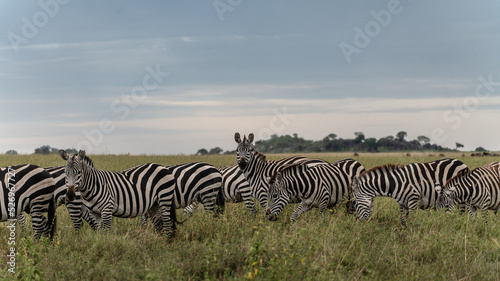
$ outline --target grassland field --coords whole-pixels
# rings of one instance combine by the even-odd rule
[[[500,280],[500,217],[489,211],[487,226],[481,216],[473,219],[456,211],[452,213],[432,210],[419,210],[410,214],[406,228],[400,226],[398,204],[390,198],[376,198],[374,212],[367,222],[359,222],[341,206],[322,215],[316,208],[304,214],[294,223],[290,224],[290,216],[297,205],[289,205],[276,222],[267,221],[261,209],[255,219],[251,219],[249,212],[243,203],[228,203],[224,214],[216,218],[201,208],[178,228],[177,236],[169,242],[164,236],[156,234],[152,226],[141,227],[139,218],[127,219],[114,218],[111,231],[104,233],[92,231],[86,223],[80,231],[75,232],[67,210],[62,206],[57,209],[58,222],[56,235],[53,241],[43,238],[37,241],[32,238],[31,226],[24,228],[17,226],[16,257],[15,275],[7,271],[9,230],[6,222],[0,224],[0,280],[257,280]],[[90,155],[97,169],[118,171],[143,163],[153,162],[165,165],[202,161],[218,166],[235,165],[235,155],[193,156],[158,156]],[[390,163],[428,162],[445,157],[425,153],[383,153],[372,154],[333,153],[329,154],[306,154],[312,158],[320,158],[331,162],[344,158],[356,159],[367,168]],[[44,167],[65,165],[64,161],[57,155],[0,155],[0,166],[30,163]],[[472,169],[500,159],[493,157],[471,157],[469,153],[447,153],[446,157],[460,159]],[[267,155],[270,161],[291,155]],[[178,218],[183,219],[182,210],[178,210]]]

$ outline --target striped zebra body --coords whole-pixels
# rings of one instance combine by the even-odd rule
[[[487,223],[487,210],[494,210],[497,214],[500,207],[500,176],[499,172],[500,162],[494,162],[470,171],[465,171],[457,175],[446,182],[443,187],[436,184],[436,189],[439,194],[436,206],[440,208],[446,207],[449,211],[453,210],[456,204],[465,204],[471,217],[473,218],[477,209],[481,210]]]
[[[174,233],[176,224],[174,195],[175,189],[175,183],[174,178],[170,170],[158,164],[143,164],[122,172],[103,171],[95,169],[91,160],[85,155],[85,151],[81,151],[71,157],[62,149],[60,153],[63,159],[67,161],[65,169],[67,189],[66,200],[72,201],[75,197],[75,188],[80,192],[86,206],[99,221],[99,229],[107,230],[111,227],[113,216],[126,218],[140,216],[147,213],[151,215],[160,212],[163,224],[162,229],[169,238]]]
[[[237,164],[233,166],[219,168],[222,178],[222,189],[223,195],[225,202],[235,203],[244,202],[247,208],[250,212],[252,217],[254,218],[257,212],[252,194],[252,191],[249,184],[244,175]],[[197,203],[188,206],[184,208],[185,215],[189,215],[197,209]]]
[[[250,186],[252,196],[258,200],[262,209],[267,207],[268,179],[271,177],[277,172],[279,168],[295,163],[302,163],[310,167],[318,165],[328,164],[328,162],[317,159],[311,159],[301,156],[294,156],[275,161],[267,161],[265,155],[257,151],[252,144],[253,140],[253,134],[250,134],[248,139],[245,137],[241,140],[239,133],[235,133],[235,142],[238,143],[237,150],[237,162],[239,167],[243,173]],[[297,197],[291,198],[291,202],[298,202]]]
[[[443,159],[426,163],[416,163],[405,165],[386,165],[373,168],[361,174],[359,178],[355,178],[352,185],[352,189],[356,202],[356,211],[358,219],[368,219],[372,211],[374,197],[381,196],[392,197],[399,203],[401,215],[401,224],[405,225],[409,211],[418,207],[425,208],[436,206],[436,202],[438,194],[434,187],[436,183],[442,184],[460,172],[468,169],[464,163],[455,159]]]
[[[174,177],[176,185],[175,192],[175,204],[176,208],[183,208],[187,214],[191,214],[197,207],[198,203],[201,203],[206,211],[212,211],[216,215],[224,210],[224,200],[222,196],[221,186],[222,178],[220,171],[215,167],[209,164],[201,162],[195,162],[166,167],[171,171]],[[157,230],[161,227],[161,218],[158,213],[151,219]],[[145,215],[140,218],[143,225],[147,222],[148,215]],[[217,204],[217,210],[214,208]]]
[[[75,230],[79,230],[82,226],[82,217],[90,225],[92,229],[97,229],[98,224],[95,218],[90,213],[86,206],[82,202],[82,198],[80,192],[78,191],[75,192],[75,200],[66,202],[65,198],[67,189],[66,186],[65,175],[64,171],[66,166],[57,166],[55,167],[51,167],[45,168],[51,175],[55,181],[55,186],[54,199],[58,206],[65,204],[68,211],[73,222],[74,228]]]
[[[42,168],[34,165],[27,164],[0,168],[0,181],[1,185],[0,192],[0,221],[9,221],[13,224],[23,211],[31,215],[32,219],[32,225],[35,237],[42,235],[48,235],[52,238],[55,232],[55,219],[56,206],[53,197],[55,188],[55,184],[54,180],[50,174]],[[48,213],[47,218],[45,217],[44,213]],[[12,202],[11,198],[15,199]]]
[[[348,202],[351,195],[350,186],[353,178],[360,175],[365,169],[358,161],[350,159],[344,159],[331,164],[318,165],[313,167],[308,167],[299,163],[293,164],[280,168],[276,174],[269,181],[269,190],[268,195],[270,202],[267,212],[269,219],[274,220],[288,203],[292,196],[299,198],[301,202],[297,208],[291,216],[291,220],[294,221],[303,213],[309,210],[313,207],[317,207],[322,214],[327,208],[333,207],[346,198]],[[350,207],[348,203],[348,212]]]

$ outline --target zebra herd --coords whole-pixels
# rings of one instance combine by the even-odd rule
[[[355,213],[358,219],[365,220],[370,217],[374,204],[374,197],[382,196],[394,198],[400,206],[402,225],[406,225],[408,213],[418,208],[446,208],[451,211],[458,204],[466,206],[472,217],[478,208],[486,214],[486,210],[493,210],[497,213],[500,206],[500,162],[494,162],[471,171],[463,162],[455,159],[442,159],[427,163],[416,163],[405,165],[388,164],[366,170],[357,160],[344,159],[331,163],[318,159],[294,156],[271,162],[253,146],[253,134],[242,137],[236,132],[233,140],[237,143],[236,156],[237,165],[220,168],[201,162],[190,163],[168,166],[152,163],[144,164],[119,172],[98,170],[83,150],[71,156],[63,150],[59,151],[61,158],[67,162],[65,166],[42,168],[29,164],[0,168],[0,199],[0,221],[24,220],[23,212],[31,214],[34,236],[46,235],[53,236],[56,226],[55,210],[58,205],[65,204],[72,220],[75,231],[81,229],[84,220],[95,230],[107,230],[112,226],[113,217],[140,217],[143,224],[151,220],[156,230],[170,238],[175,234],[177,222],[176,209],[181,208],[188,214],[194,211],[199,203],[216,216],[224,211],[225,202],[244,202],[253,219],[258,214],[253,200],[258,200],[268,219],[275,220],[288,203],[300,203],[290,218],[293,222],[303,213],[313,208],[319,208],[321,213],[341,203],[345,203],[348,213]]]

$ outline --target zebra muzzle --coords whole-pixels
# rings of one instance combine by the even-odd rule
[[[278,218],[276,214],[272,214],[270,209],[267,209],[266,212],[266,216],[268,220],[272,221],[276,221]]]
[[[72,186],[68,186],[67,188],[66,197],[66,201],[69,202],[74,201],[76,195],[75,192],[75,187],[73,184]]]

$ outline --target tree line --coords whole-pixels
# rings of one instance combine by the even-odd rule
[[[452,151],[456,151],[464,146],[463,144],[456,142],[456,148],[449,148],[435,144],[431,144],[431,138],[422,135],[413,140],[406,140],[407,132],[401,131],[393,136],[388,136],[377,139],[372,137],[368,139],[363,132],[355,132],[353,138],[343,139],[332,133],[326,136],[321,140],[307,140],[298,136],[298,134],[277,136],[277,134],[270,135],[270,139],[256,141],[255,146],[257,150],[263,153],[292,153],[323,152],[383,152],[406,151],[437,151],[441,152]],[[222,154],[232,154],[236,151],[228,151],[224,152],[221,148],[216,147],[209,150],[205,149],[198,150],[197,155]],[[486,151],[483,147],[478,147],[475,151]]]

